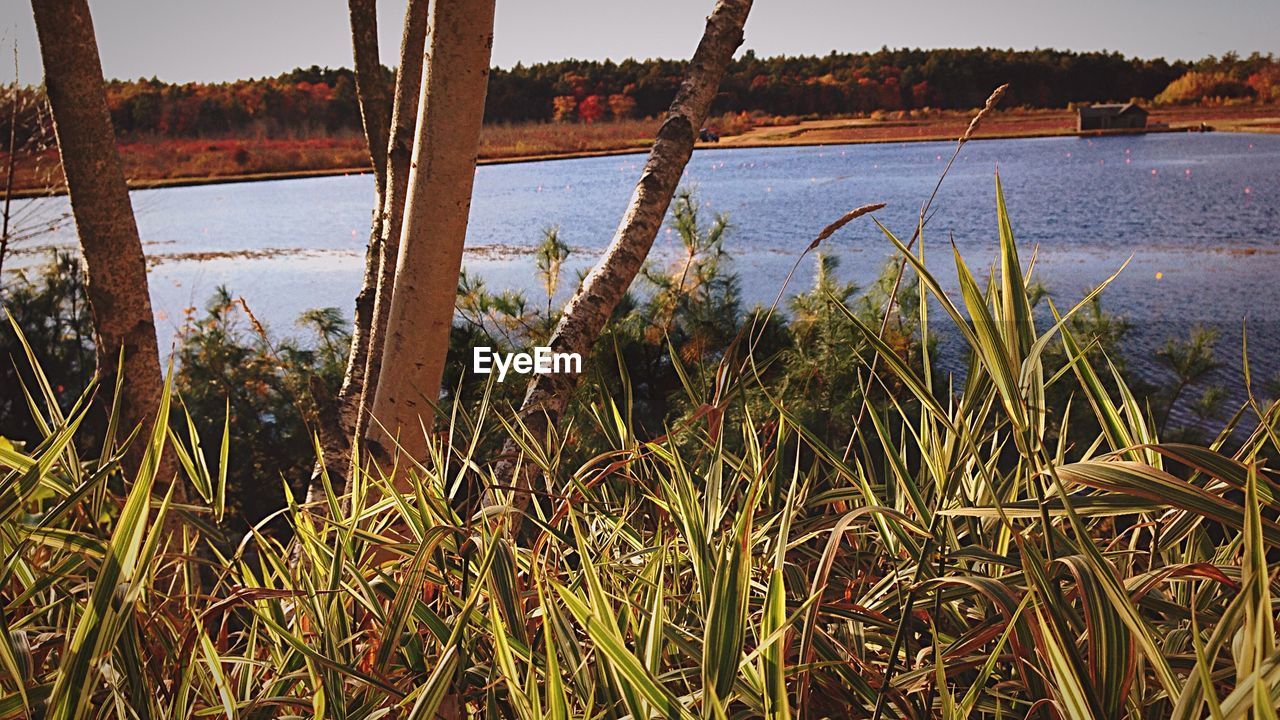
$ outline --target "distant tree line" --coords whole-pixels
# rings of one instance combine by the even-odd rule
[[[1081,102],[1122,101],[1137,98],[1173,103],[1222,98],[1275,102],[1280,98],[1280,63],[1271,55],[1209,57],[1196,62],[1132,58],[1117,53],[1046,50],[950,49],[884,49],[874,52],[761,58],[749,50],[730,64],[711,113],[761,113],[771,115],[833,115],[916,109],[969,109],[980,105],[995,85],[1010,83],[1004,107],[1059,108]],[[361,119],[352,70],[311,66],[268,78],[219,83],[172,84],[150,79],[108,82],[108,103],[117,133],[125,137],[161,136],[190,138],[235,136],[312,137],[360,131]],[[606,119],[659,116],[669,106],[687,66],[685,61],[655,59],[614,61],[565,60],[493,70],[488,86],[485,121],[491,123],[567,121],[594,122]],[[19,121],[19,140],[47,121],[37,102],[25,102]],[[2,113],[0,136],[8,134],[9,113]]]
[[[1246,58],[1240,58],[1232,54],[1219,58],[1210,57],[1195,64],[1193,68],[1170,83],[1155,99],[1157,103],[1170,104],[1201,102],[1207,100],[1230,101],[1254,101],[1266,103],[1280,102],[1280,61],[1272,56],[1255,53]]]
[[[1048,50],[1020,51],[978,49],[958,50],[881,50],[876,52],[763,58],[748,50],[729,67],[712,112],[760,112],[773,115],[827,115],[921,108],[967,109],[980,106],[996,85],[1011,83],[1008,106],[1063,107],[1072,102],[1152,97],[1189,68],[1188,63],[1133,59],[1114,53],[1079,53]],[[616,108],[640,117],[659,114],[673,97],[684,63],[663,60],[600,62],[570,60],[495,71],[489,87],[488,121],[576,119],[591,122]]]

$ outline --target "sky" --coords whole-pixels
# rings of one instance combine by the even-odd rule
[[[1119,51],[1128,55],[1189,59],[1228,52],[1280,52],[1280,0],[908,0],[892,3],[863,0],[755,0],[746,30],[745,46],[763,56],[873,50],[883,47],[953,47],[1046,48]],[[346,3],[341,0],[90,0],[105,76],[117,78],[157,77],[169,82],[218,81],[275,75],[298,66],[350,66]],[[492,64],[502,67],[556,59],[686,58],[693,53],[714,0],[498,0]],[[24,83],[39,83],[41,74],[35,28],[26,0],[0,0],[0,78],[12,78],[9,49],[17,41],[19,76]],[[404,0],[378,0],[382,58],[390,66],[397,57]]]

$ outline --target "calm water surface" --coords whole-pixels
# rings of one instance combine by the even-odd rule
[[[976,142],[968,145],[940,191],[924,238],[937,274],[954,279],[947,246],[953,240],[977,272],[991,262],[995,243],[994,174],[998,167],[1025,260],[1038,247],[1037,273],[1062,306],[1133,258],[1128,268],[1104,295],[1104,305],[1134,324],[1131,362],[1142,372],[1155,373],[1150,354],[1167,338],[1201,322],[1221,326],[1220,352],[1231,366],[1222,372],[1224,383],[1238,377],[1241,325],[1247,318],[1255,373],[1280,374],[1280,282],[1280,136],[1224,134],[1164,134],[1091,139],[1061,138]],[[154,261],[152,291],[162,334],[176,332],[188,307],[201,306],[220,283],[243,296],[276,334],[294,334],[293,318],[308,307],[335,306],[349,313],[360,279],[372,197],[372,179],[367,175],[136,191],[132,195],[145,248]],[[711,150],[695,152],[683,182],[696,188],[707,214],[725,212],[734,226],[725,246],[734,258],[747,303],[772,301],[794,259],[822,227],[854,206],[872,202],[890,203],[878,216],[890,229],[907,238],[953,147],[950,143],[910,143],[806,148]],[[555,226],[574,249],[568,271],[586,269],[607,245],[640,171],[644,155],[481,167],[477,172],[465,266],[494,288],[519,287],[537,294],[531,251],[545,227]],[[826,251],[839,257],[841,275],[865,287],[885,264],[891,246],[871,222],[858,221],[831,241]],[[34,215],[65,210],[65,199],[52,199],[26,210]],[[74,246],[74,230],[68,226],[41,243]],[[658,258],[669,256],[677,241],[665,229],[655,249]],[[810,283],[813,264],[809,260],[789,290],[802,290]],[[29,244],[25,262],[39,257]]]

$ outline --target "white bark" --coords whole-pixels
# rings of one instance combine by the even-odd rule
[[[375,3],[370,0],[349,0],[349,7],[359,102],[375,176],[375,205],[362,286],[356,297],[351,346],[341,389],[335,402],[325,387],[313,382],[311,391],[318,407],[318,427],[325,470],[340,489],[350,470],[351,439],[363,435],[367,408],[380,366],[380,352],[392,285],[392,277],[407,186],[407,179],[420,86],[429,0],[409,0],[406,10],[393,103],[388,97],[378,55]],[[317,501],[319,464],[308,488],[308,504]]]
[[[388,153],[386,200],[383,207],[382,236],[379,246],[377,289],[374,300],[364,378],[364,390],[356,416],[355,437],[364,437],[369,423],[369,412],[381,372],[384,341],[394,287],[394,277],[399,250],[419,106],[429,7],[429,0],[408,0],[393,107]]]
[[[471,199],[480,130],[482,124],[493,32],[494,0],[457,0],[432,3],[426,63],[404,219],[383,351],[382,369],[372,404],[368,448],[382,467],[390,467],[397,451],[420,460],[428,447],[426,435],[433,423],[448,346]]]
[[[707,21],[707,26],[681,86],[660,129],[640,179],[606,254],[589,274],[577,294],[569,302],[549,343],[553,352],[574,352],[586,357],[616,307],[641,268],[656,237],[727,66],[742,41],[745,22],[752,4],[751,0],[720,0]],[[533,375],[520,411],[522,420],[535,437],[542,438],[559,423],[577,385],[578,376],[569,374]],[[512,502],[521,510],[529,504],[533,470],[527,462],[519,478],[512,478],[518,446],[511,440],[506,445],[496,475],[500,484],[514,481],[518,489]],[[491,493],[487,502],[496,501]]]

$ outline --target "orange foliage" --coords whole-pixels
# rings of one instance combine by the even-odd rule
[[[577,99],[572,95],[560,95],[553,98],[553,118],[555,122],[564,122],[574,119],[577,109]]]
[[[1191,71],[1173,81],[1155,98],[1156,104],[1181,104],[1198,102],[1209,99],[1232,99],[1253,97],[1256,93],[1249,85],[1234,78],[1226,72],[1214,71]]]
[[[1280,65],[1271,64],[1254,73],[1248,78],[1247,83],[1256,92],[1258,101],[1270,103],[1280,102]]]
[[[608,103],[612,116],[616,119],[626,119],[630,118],[635,114],[636,102],[631,96],[620,93],[610,94],[608,99]]]

